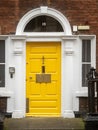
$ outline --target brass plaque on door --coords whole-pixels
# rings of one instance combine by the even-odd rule
[[[51,74],[36,74],[36,83],[51,83]]]

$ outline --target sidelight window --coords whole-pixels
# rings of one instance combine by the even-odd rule
[[[86,76],[91,66],[91,40],[85,39],[86,40],[82,40],[82,85],[83,87],[87,86],[87,83]]]

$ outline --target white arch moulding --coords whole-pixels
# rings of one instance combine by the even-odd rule
[[[73,110],[72,95],[73,77],[73,65],[74,67],[73,58],[74,44],[75,38],[72,34],[72,32],[70,24],[67,18],[60,12],[56,10],[45,6],[41,6],[41,7],[34,9],[26,13],[20,20],[18,24],[16,29],[16,33],[14,37],[12,37],[12,40],[14,44],[14,58],[16,70],[17,75],[15,75],[15,81],[16,87],[14,86],[16,88],[15,97],[15,101],[16,105],[13,113],[13,117],[24,117],[26,108],[25,105],[25,93],[26,89],[25,82],[25,73],[26,75],[25,69],[26,71],[25,61],[26,57],[25,56],[25,42],[28,41],[45,41],[49,40],[53,41],[57,41],[59,40],[61,42],[62,54],[61,53],[62,62],[61,66],[62,68],[61,72],[62,76],[61,87],[62,85],[61,92],[61,116],[66,117],[74,117]],[[54,33],[46,32],[24,32],[24,30],[28,22],[34,18],[42,15],[44,15],[49,16],[57,20],[61,25],[64,31],[62,32],[52,32]],[[21,69],[23,73],[21,73],[21,78],[19,78],[19,73]],[[20,83],[17,89],[17,82],[19,82]],[[16,67],[16,63],[19,63],[18,67],[17,65]],[[17,98],[17,92],[18,94],[19,95]],[[22,100],[19,100],[19,96],[20,96],[20,99]],[[42,37],[45,36],[45,39]],[[72,75],[70,75],[70,73],[71,72]],[[65,81],[66,78],[66,83]],[[23,90],[23,93],[21,93],[22,92]],[[17,56],[18,54],[18,58]],[[70,70],[70,72],[68,71]],[[69,82],[70,81],[72,82]],[[19,93],[20,91],[20,94]]]
[[[16,31],[16,35],[23,35],[24,33],[24,29],[28,22],[32,19],[36,17],[41,15],[45,15],[50,16],[57,20],[61,25],[63,27],[64,33],[63,31],[64,35],[72,35],[71,27],[69,22],[65,16],[60,12],[54,9],[50,8],[46,6],[42,6],[39,8],[37,8],[30,11],[23,16],[20,20],[17,26]]]

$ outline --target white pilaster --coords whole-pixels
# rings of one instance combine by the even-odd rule
[[[13,114],[12,116],[16,118],[20,118],[25,116],[25,38],[21,36],[20,37],[16,36],[17,37],[11,37],[13,45],[13,57],[15,70],[14,83],[14,87],[13,85],[14,89],[14,109]]]
[[[70,118],[74,117],[73,108],[73,91],[74,83],[73,79],[74,73],[73,75],[74,64],[73,60],[74,56],[74,40],[76,39],[70,39],[72,38],[68,39],[64,38],[63,41],[63,47],[62,45],[63,49],[62,47],[63,52],[62,54],[63,56],[62,63],[63,61],[62,66],[63,73],[62,86],[62,111],[63,117],[67,117]]]

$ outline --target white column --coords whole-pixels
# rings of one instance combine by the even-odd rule
[[[12,37],[13,45],[13,57],[15,69],[14,80],[14,100],[15,98],[14,103],[14,107],[13,116],[12,114],[13,118],[20,118],[25,116],[25,38],[20,36],[21,37],[15,36],[17,37]]]
[[[63,55],[62,63],[63,61],[62,66],[62,74],[63,72],[62,87],[63,87],[62,90],[62,113],[64,117],[68,117],[70,118],[74,117],[73,108],[73,91],[74,83],[73,79],[74,73],[73,75],[74,64],[73,60],[74,56],[74,43],[75,39],[63,39],[63,46],[62,51],[63,49],[62,53],[63,51],[62,55]]]

